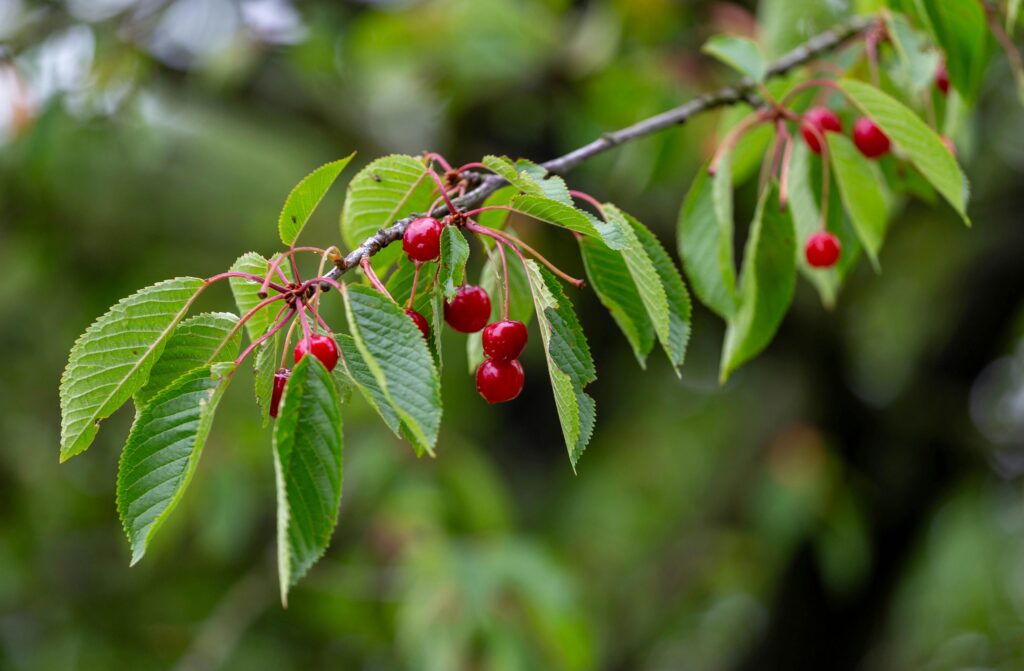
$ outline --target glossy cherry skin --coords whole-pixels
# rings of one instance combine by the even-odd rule
[[[481,396],[490,404],[500,403],[512,400],[520,394],[524,385],[524,373],[519,360],[502,361],[487,359],[478,368],[476,374],[476,383],[477,389]]]
[[[804,139],[810,149],[816,154],[820,154],[822,150],[821,143],[818,136],[811,130],[815,127],[823,138],[826,132],[842,132],[842,123],[838,116],[829,108],[822,106],[816,106],[807,111],[804,115],[801,130]]]
[[[856,121],[853,131],[853,137],[854,143],[860,152],[867,158],[877,158],[889,152],[891,145],[889,139],[873,121],[866,117],[861,117]]]
[[[284,368],[280,368],[274,375],[271,400],[269,411],[270,417],[276,418],[278,415],[279,406],[285,385],[290,375],[291,370]]]
[[[816,268],[828,268],[833,266],[839,259],[841,252],[841,243],[835,235],[825,231],[819,231],[811,236],[808,240],[805,247],[805,256],[809,265]]]
[[[302,338],[294,349],[293,356],[295,362],[298,363],[305,354],[312,353],[326,367],[328,371],[333,371],[339,359],[339,353],[336,342],[332,337],[325,335],[313,335],[308,339]]]
[[[482,287],[471,285],[462,285],[450,302],[446,302],[444,306],[444,319],[454,330],[465,333],[472,333],[480,331],[488,322],[491,312],[491,301],[486,291]]]
[[[948,95],[950,84],[948,70],[946,65],[943,61],[936,70],[935,81],[936,86],[943,95]]]
[[[439,221],[431,217],[424,217],[415,220],[409,224],[403,235],[403,249],[410,260],[421,262],[431,261],[437,259],[440,253],[440,240],[443,227]]]
[[[504,320],[487,325],[482,332],[482,347],[486,356],[499,361],[506,361],[517,359],[524,350],[528,340],[528,330],[523,322],[511,320]]]
[[[410,318],[421,332],[423,336],[423,338],[429,340],[429,335],[430,329],[427,321],[424,316],[415,310],[411,309],[405,309],[405,312]]]

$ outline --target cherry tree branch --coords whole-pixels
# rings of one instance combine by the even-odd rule
[[[684,123],[703,113],[723,107],[744,103],[756,108],[764,105],[756,94],[758,84],[747,78],[737,84],[706,93],[682,105],[613,132],[606,133],[588,144],[542,164],[549,173],[562,174],[591,158],[618,146]],[[861,35],[876,22],[876,16],[857,17],[857,18],[811,38],[770,65],[766,73],[766,79],[780,76],[837,49],[852,39]],[[378,231],[340,260],[327,276],[335,280],[345,272],[390,244],[400,239],[409,223],[421,215],[410,215]],[[489,196],[508,182],[495,174],[469,173],[477,184],[472,190],[451,203],[460,210],[478,206]],[[442,205],[429,214],[437,219],[449,214],[448,206]]]

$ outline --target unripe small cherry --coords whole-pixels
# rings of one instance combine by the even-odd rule
[[[488,324],[482,332],[482,345],[483,351],[486,356],[499,361],[506,361],[517,359],[524,350],[528,340],[528,330],[522,321],[504,320]]]
[[[816,268],[828,268],[833,266],[839,259],[841,252],[841,244],[837,237],[828,231],[819,231],[811,236],[808,240],[805,247],[805,256],[809,265]]]
[[[866,117],[861,117],[854,123],[853,136],[854,143],[863,156],[870,158],[877,158],[889,152],[891,145],[890,140],[872,120]]]
[[[490,404],[500,403],[512,400],[518,396],[522,390],[525,378],[521,364],[518,360],[502,361],[487,358],[478,368],[476,374],[476,383],[477,389],[481,396]]]
[[[950,83],[948,70],[945,62],[942,62],[938,67],[935,74],[935,83],[937,88],[944,96],[949,94]]]
[[[274,375],[271,399],[269,410],[270,417],[275,418],[277,417],[282,394],[286,383],[290,375],[291,371],[286,368],[280,368]]]
[[[491,312],[491,302],[488,294],[482,287],[471,285],[464,285],[459,288],[451,301],[444,304],[444,319],[454,330],[465,333],[473,333],[481,330],[488,322]]]
[[[336,342],[330,335],[314,335],[307,338],[302,338],[294,348],[293,357],[296,364],[308,353],[312,353],[329,371],[333,371],[339,359],[339,353]]]
[[[424,217],[412,221],[407,227],[403,235],[403,249],[410,260],[421,262],[436,260],[440,254],[440,239],[443,228],[442,224],[437,219],[430,217]]]
[[[409,308],[405,309],[405,314],[410,317],[410,318],[420,331],[425,339],[429,340],[429,335],[430,329],[427,321],[423,315],[414,309]]]
[[[842,123],[838,116],[830,109],[824,106],[815,106],[804,114],[801,129],[803,137],[809,148],[816,154],[820,154],[822,150],[821,141],[826,132],[842,133]],[[816,128],[818,133],[813,132]]]

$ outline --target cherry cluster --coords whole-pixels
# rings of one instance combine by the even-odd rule
[[[736,127],[720,148],[710,169],[713,174],[722,154],[734,145],[742,135],[761,123],[775,122],[778,141],[777,148],[785,146],[785,150],[766,157],[772,167],[779,166],[782,185],[780,196],[783,206],[786,198],[786,176],[791,139],[784,125],[785,120],[799,122],[802,138],[813,153],[822,155],[823,181],[821,219],[821,229],[809,237],[804,248],[805,259],[810,266],[821,269],[831,268],[840,260],[842,246],[839,239],[826,228],[828,182],[827,157],[827,133],[843,133],[843,123],[836,112],[825,104],[816,104],[801,115],[792,112],[785,106],[795,95],[808,88],[817,87],[842,92],[833,82],[826,80],[811,80],[795,87],[780,103],[770,100],[769,108]],[[860,116],[853,122],[852,133],[853,143],[862,156],[870,160],[877,160],[891,152],[891,141],[876,123],[866,116]],[[935,72],[934,85],[943,96],[949,93],[950,83],[947,66],[943,62]],[[950,152],[955,154],[955,145],[944,136],[943,141]]]

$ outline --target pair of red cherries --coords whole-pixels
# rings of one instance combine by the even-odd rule
[[[503,320],[488,324],[491,312],[491,299],[483,288],[471,285],[460,286],[453,299],[444,304],[444,317],[447,324],[455,330],[466,334],[482,331],[482,346],[487,359],[477,368],[476,379],[478,393],[490,404],[509,401],[517,397],[523,388],[525,379],[523,370],[518,358],[527,344],[528,334],[525,324],[519,321]],[[410,222],[403,235],[403,250],[412,262],[421,263],[436,260],[440,255],[440,241],[444,224],[432,217],[423,217]],[[406,314],[417,324],[425,339],[429,334],[429,328],[425,318],[415,310],[406,309]]]

